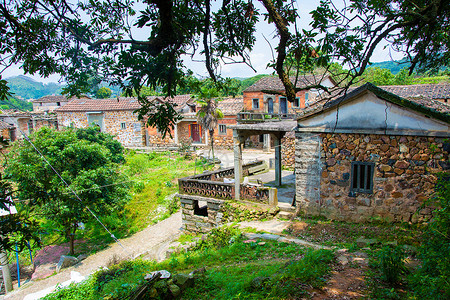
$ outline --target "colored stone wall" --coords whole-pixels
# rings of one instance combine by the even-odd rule
[[[132,147],[145,146],[145,130],[143,122],[138,120],[136,115],[131,111],[105,111],[103,114],[103,131],[115,136],[114,138],[119,141],[122,145]],[[86,112],[58,112],[57,114],[58,124],[64,127],[68,127],[72,126],[78,128],[84,128],[88,127],[88,117]],[[122,123],[125,123],[125,128],[122,127]]]
[[[404,136],[394,136],[366,134],[316,134],[316,147],[311,146],[308,150],[304,150],[309,147],[301,142],[303,134],[297,133],[298,139],[296,152],[297,196],[301,209],[308,214],[325,216],[334,219],[357,221],[364,221],[374,218],[390,221],[420,222],[428,220],[431,216],[431,208],[426,208],[417,213],[419,208],[433,193],[437,178],[436,173],[449,170],[449,145],[444,143],[443,138]],[[369,162],[374,163],[373,186],[373,193],[360,193],[350,192],[351,181],[353,177],[351,170],[351,161]],[[302,193],[301,189],[305,187],[312,188],[315,184],[319,193]],[[309,151],[314,155],[308,158],[304,151]],[[316,161],[316,166],[307,160]]]

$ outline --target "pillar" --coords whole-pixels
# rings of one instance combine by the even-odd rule
[[[236,129],[233,129],[234,152],[234,169],[235,191],[235,200],[240,200],[240,185],[242,178],[242,139],[239,135]]]
[[[281,176],[282,178],[281,165],[281,136],[277,135],[275,135],[274,143],[275,151],[275,185],[277,186],[281,186],[282,182]]]
[[[14,289],[13,288],[10,271],[9,268],[7,256],[6,252],[4,252],[4,250],[0,248],[0,264],[2,267],[2,272],[3,280],[5,287],[5,289],[6,293],[10,292]]]
[[[266,152],[270,152],[270,145],[271,143],[270,134],[265,134],[263,135],[264,139],[264,151]]]

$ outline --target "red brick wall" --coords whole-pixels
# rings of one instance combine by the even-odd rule
[[[253,112],[266,112],[267,110],[264,103],[264,92],[243,92],[244,106],[244,111]],[[301,109],[305,107],[305,91],[299,91],[296,95],[300,100],[300,107],[294,107],[292,103],[288,102],[288,112],[293,113],[295,109]],[[274,112],[277,113],[279,104],[280,103],[279,98],[284,96],[275,95],[273,99],[274,101]],[[257,98],[259,99],[259,110],[253,110],[253,99]]]

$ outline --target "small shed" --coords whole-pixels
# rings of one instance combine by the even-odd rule
[[[450,106],[443,102],[422,97],[406,99],[368,83],[337,99],[317,103],[300,114],[296,131],[296,197],[299,210],[309,215],[319,215],[334,219],[353,221],[366,221],[374,218],[389,221],[417,222],[429,219],[431,215],[431,208],[419,209],[424,202],[432,195],[440,172],[449,172]]]

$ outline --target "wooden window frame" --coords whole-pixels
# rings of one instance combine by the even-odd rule
[[[260,103],[260,99],[258,98],[253,98],[252,101],[252,109],[258,109],[260,108],[259,101]],[[256,106],[254,105],[257,104]]]

